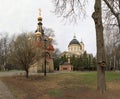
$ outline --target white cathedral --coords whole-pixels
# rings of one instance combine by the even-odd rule
[[[60,57],[65,55],[66,57],[70,57],[74,55],[75,57],[79,57],[84,54],[85,50],[84,49],[84,43],[82,41],[80,42],[77,40],[75,34],[72,40],[71,40],[68,46],[68,51],[64,51],[60,56]]]

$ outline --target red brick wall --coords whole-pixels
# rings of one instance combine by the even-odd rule
[[[64,71],[64,70],[68,71],[72,71],[73,70],[73,66],[71,65],[60,65],[59,68],[60,71]]]

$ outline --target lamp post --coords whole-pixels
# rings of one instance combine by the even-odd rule
[[[44,41],[44,52],[45,50],[44,55],[44,66],[45,64],[44,72],[44,76],[46,76],[46,61],[47,63],[46,58],[46,44],[47,40],[45,38]]]
[[[45,65],[44,72],[44,76],[46,76],[46,71],[47,59],[48,55],[49,57],[50,59],[50,55],[51,53],[50,52],[54,50],[52,45],[51,44],[53,39],[52,36],[46,37],[44,34],[44,67]],[[47,41],[49,43],[47,47]]]

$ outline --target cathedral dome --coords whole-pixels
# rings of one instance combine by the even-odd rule
[[[68,46],[72,45],[73,44],[81,45],[80,44],[78,40],[74,38],[74,39],[71,40]]]

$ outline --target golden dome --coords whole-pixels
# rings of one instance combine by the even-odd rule
[[[48,37],[51,42],[53,39],[53,38],[54,37],[50,36]]]
[[[38,31],[34,34],[38,37],[40,37],[41,36],[41,32]]]
[[[42,17],[40,15],[38,18],[38,21],[42,21]]]

